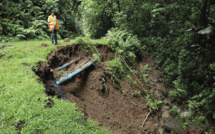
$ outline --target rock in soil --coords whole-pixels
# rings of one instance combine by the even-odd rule
[[[41,44],[41,47],[47,47],[49,45],[47,44]]]
[[[154,133],[156,129],[156,128],[153,124],[155,123],[153,121],[149,121],[145,123],[145,127],[144,128],[147,133]]]
[[[169,117],[165,118],[163,118],[164,124],[163,123],[163,128],[168,132],[170,132],[174,134],[176,133],[176,134],[180,132],[183,128],[182,126],[184,122],[180,119],[176,119]]]
[[[65,42],[70,42],[70,39],[69,38],[65,38],[64,41]]]

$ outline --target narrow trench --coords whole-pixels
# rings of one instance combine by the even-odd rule
[[[75,102],[79,108],[86,116],[91,118],[95,120],[99,126],[104,126],[115,132],[123,134],[146,133],[159,133],[159,129],[161,125],[159,119],[161,117],[161,113],[157,112],[151,114],[143,128],[142,123],[146,116],[148,112],[146,105],[145,99],[140,96],[135,97],[129,94],[123,95],[119,90],[114,87],[112,82],[109,77],[105,75],[105,62],[111,60],[115,55],[113,51],[104,45],[97,45],[97,48],[101,56],[101,63],[95,66],[91,66],[84,71],[64,83],[60,84],[59,87],[62,91],[66,99],[71,102]],[[92,59],[92,54],[88,52],[84,52],[80,49],[79,45],[70,45],[63,47],[58,47],[57,51],[53,52],[47,57],[49,63],[42,62],[38,63],[39,69],[35,72],[39,77],[41,81],[45,84],[46,90],[47,95],[52,96],[58,96],[58,98],[63,98],[59,94],[57,88],[51,85],[54,83],[65,73],[74,71],[74,68],[89,59]],[[121,79],[120,84],[124,90],[128,92],[135,91],[132,89],[130,81],[127,79]],[[72,60],[78,60],[78,61],[63,69],[59,71],[55,71],[56,68]]]

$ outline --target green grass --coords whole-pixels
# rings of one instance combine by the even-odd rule
[[[105,37],[98,40],[92,39],[91,40],[91,41],[97,44],[108,44],[108,41]]]
[[[31,68],[36,66],[39,61],[43,61],[47,62],[46,57],[51,51],[56,50],[56,45],[51,45],[50,41],[21,41],[19,42],[12,42],[0,44],[0,46],[6,45],[10,45],[10,47],[0,51],[0,55],[5,54],[0,60],[0,132],[4,134],[8,133],[9,134],[21,132],[23,134],[46,133],[51,134],[55,133],[60,134],[83,134],[81,133],[90,134],[90,133],[95,134],[112,133],[104,128],[98,128],[97,124],[93,120],[89,119],[85,120],[83,117],[83,113],[76,107],[75,103],[71,103],[66,101],[55,98],[51,98],[54,100],[54,104],[52,108],[43,108],[46,104],[45,100],[49,99],[45,92],[45,88],[42,82],[38,81],[37,77]],[[24,120],[25,122],[21,130],[16,130],[16,126],[19,122]],[[68,43],[64,43],[60,40],[61,46],[77,43],[73,40]],[[92,40],[96,43],[105,43],[105,40]],[[44,43],[50,45],[47,47],[40,47]]]

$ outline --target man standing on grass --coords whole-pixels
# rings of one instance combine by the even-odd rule
[[[51,14],[48,18],[48,22],[49,30],[51,33],[51,40],[52,44],[54,44],[53,37],[54,33],[55,35],[55,45],[59,45],[59,43],[57,41],[57,31],[59,28],[59,27],[58,23],[57,18],[54,14],[54,9],[53,11],[52,9]]]

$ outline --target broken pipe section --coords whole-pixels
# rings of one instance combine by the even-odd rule
[[[70,79],[76,75],[84,70],[93,64],[96,60],[95,59],[93,60],[88,62],[80,68],[76,70],[72,73],[70,73],[66,76],[59,78],[61,79],[56,82],[57,86],[58,85]]]

